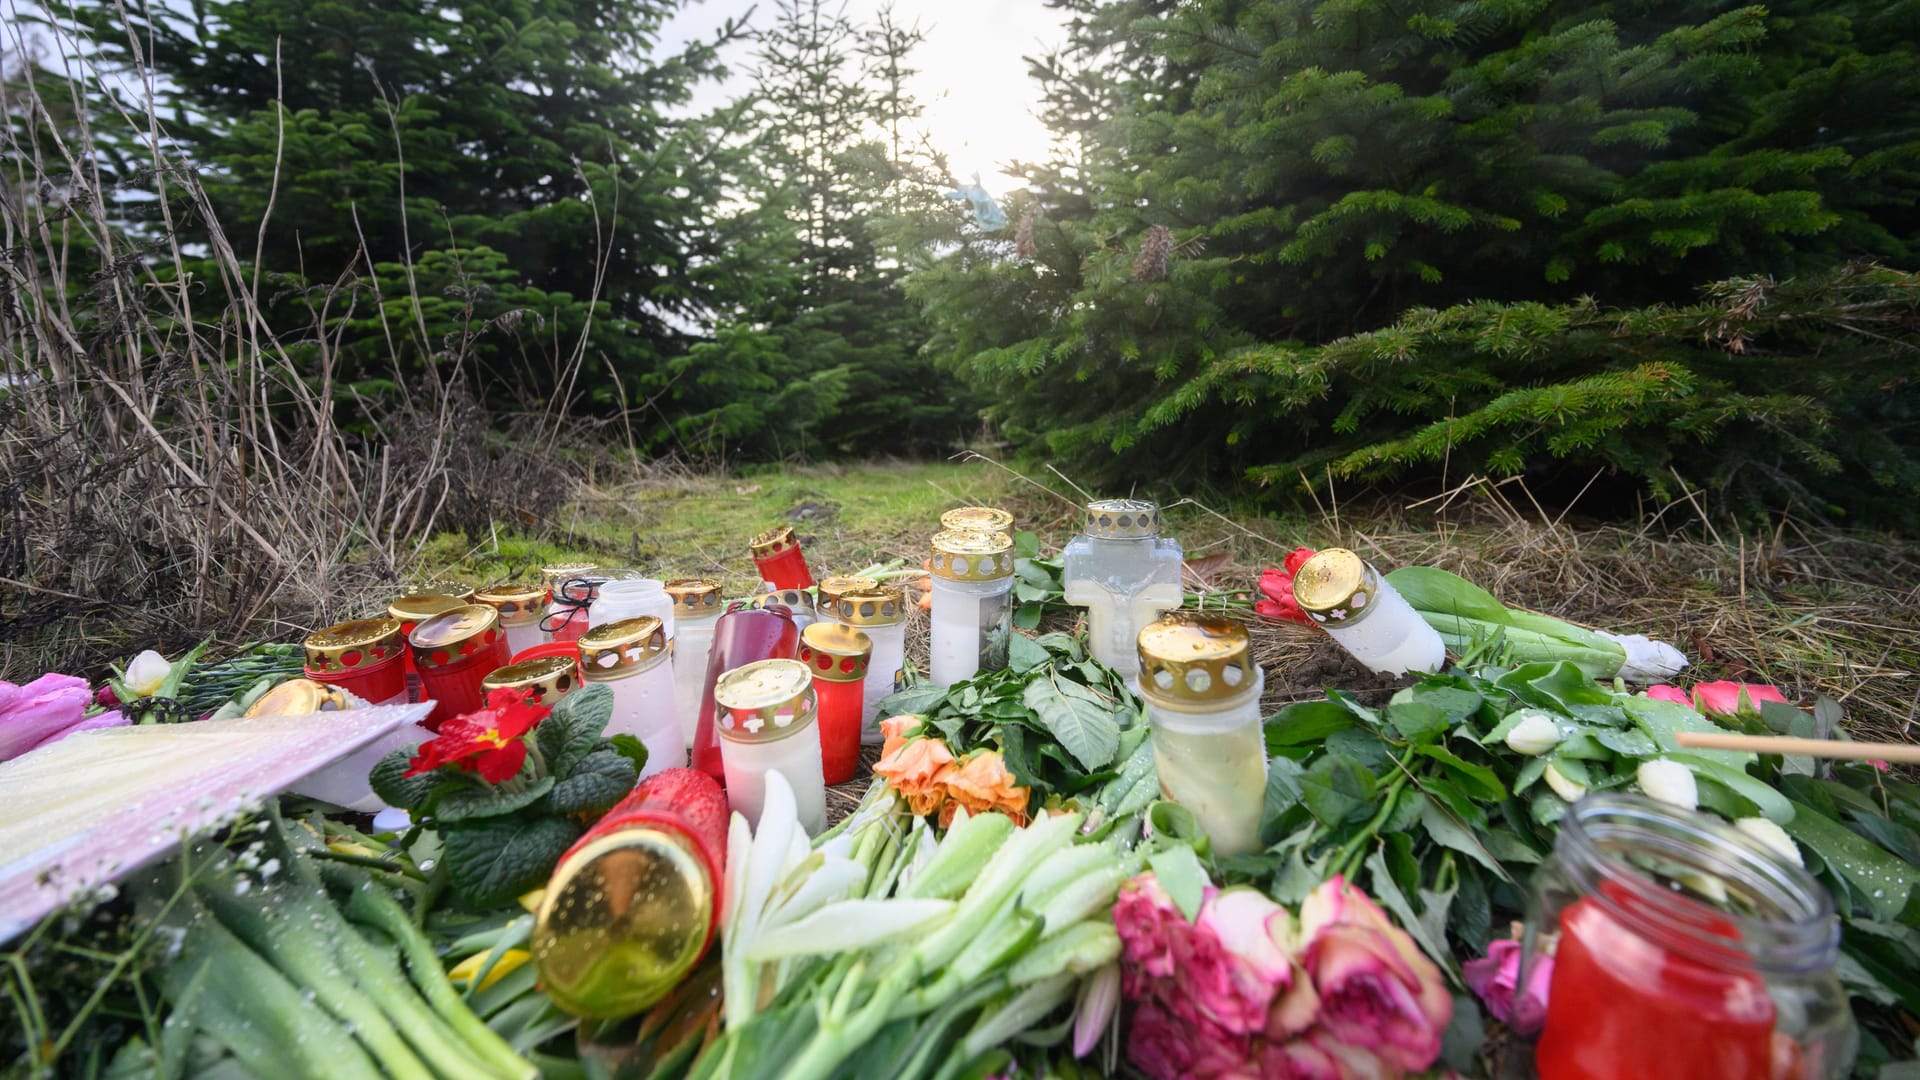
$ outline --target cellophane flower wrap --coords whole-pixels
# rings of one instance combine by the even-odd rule
[[[1114,907],[1115,924],[1122,940],[1122,990],[1132,1006],[1127,1053],[1133,1064],[1155,1079],[1228,1077],[1301,1078],[1396,1077],[1430,1068],[1437,1057],[1452,1007],[1439,971],[1363,892],[1336,876],[1304,900],[1298,917],[1254,890],[1206,888],[1196,917],[1189,922],[1151,872],[1124,885]]]

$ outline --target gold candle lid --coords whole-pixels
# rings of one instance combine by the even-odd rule
[[[539,903],[530,946],[543,990],[564,1010],[583,1017],[613,1019],[638,1013],[666,994],[694,966],[706,944],[717,898],[705,864],[683,839],[663,830],[642,825],[616,829],[569,854],[557,867]]]
[[[497,609],[501,626],[518,627],[537,623],[552,596],[547,586],[524,583],[498,583],[477,591],[474,597],[475,602]]]
[[[833,575],[818,584],[818,606],[823,609],[829,609],[840,596],[850,592],[870,591],[877,587],[877,581],[868,577],[852,575]]]
[[[340,688],[303,678],[286,681],[268,691],[245,710],[244,717],[298,716],[330,711],[341,711],[356,707]]]
[[[980,506],[968,506],[945,511],[939,519],[943,530],[952,531],[998,533],[1008,530],[1014,523],[1014,516],[1009,512],[999,508]]]
[[[555,589],[568,580],[588,576],[600,569],[599,564],[583,561],[565,561],[542,566],[540,573],[543,582],[549,590]]]
[[[790,548],[798,548],[798,543],[794,530],[791,526],[781,526],[757,535],[748,542],[752,557],[757,560],[769,559],[778,555]]]
[[[433,579],[409,585],[402,590],[400,596],[435,595],[446,595],[455,597],[469,603],[476,586],[471,581],[449,577]]]
[[[383,617],[344,622],[310,634],[304,641],[305,665],[308,670],[333,674],[371,668],[401,657],[401,622],[396,619]]]
[[[1356,623],[1372,611],[1381,586],[1377,572],[1353,551],[1343,548],[1322,549],[1300,566],[1294,577],[1293,589],[1296,602],[1315,623],[1345,626]]]
[[[852,626],[887,626],[902,623],[906,616],[906,606],[903,593],[898,587],[890,585],[878,585],[870,590],[844,593],[829,607],[823,605],[823,610],[842,622]]]
[[[721,612],[722,587],[719,583],[705,579],[678,579],[665,582],[664,590],[673,601],[675,619],[698,619],[717,615]]]
[[[416,666],[427,668],[450,666],[464,661],[471,652],[496,640],[500,632],[499,614],[495,608],[480,602],[451,609],[429,617],[416,625],[408,639],[414,655]]]
[[[749,602],[749,606],[756,609],[762,609],[770,605],[786,606],[796,614],[814,613],[815,605],[811,593],[803,589],[780,589],[756,595]]]
[[[1150,702],[1174,708],[1215,705],[1241,697],[1256,685],[1256,671],[1251,661],[1248,628],[1241,622],[1214,614],[1174,611],[1142,629],[1137,639],[1141,666],[1138,692]]]
[[[582,684],[578,662],[574,657],[561,655],[539,657],[497,668],[482,680],[483,697],[495,689],[508,688],[530,691],[530,704],[550,706]]]
[[[866,677],[873,647],[872,639],[862,631],[836,622],[820,622],[809,625],[802,632],[797,659],[808,667],[815,679],[835,682],[858,682]]]
[[[1160,526],[1159,507],[1151,501],[1127,499],[1109,499],[1091,502],[1086,506],[1084,533],[1089,537],[1101,539],[1148,539],[1158,535]]]
[[[577,641],[581,668],[587,681],[610,681],[632,676],[651,669],[668,659],[670,648],[662,620],[655,616],[639,616],[590,627]]]
[[[405,622],[415,623],[429,616],[464,605],[470,601],[459,596],[450,594],[421,593],[404,595],[395,599],[388,607],[388,617]]]
[[[1005,533],[948,530],[935,535],[931,542],[932,555],[931,572],[934,576],[956,581],[978,582],[997,580],[1014,574],[1013,540]]]
[[[797,660],[771,659],[751,663],[722,674],[715,684],[716,721],[721,737],[738,742],[768,743],[811,728],[817,707],[811,668]]]

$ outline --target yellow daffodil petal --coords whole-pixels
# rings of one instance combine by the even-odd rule
[[[478,988],[484,990],[529,961],[532,956],[527,950],[509,949],[501,955]],[[449,980],[460,984],[471,983],[481,970],[490,953],[484,951],[468,957],[449,971]]]

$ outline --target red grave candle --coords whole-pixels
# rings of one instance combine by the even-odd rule
[[[817,725],[821,742],[824,780],[827,785],[843,783],[855,778],[860,747],[860,736],[865,708],[865,681],[874,643],[866,633],[841,623],[819,622],[803,629],[797,658],[807,665],[813,676],[817,702]]]
[[[406,703],[408,697],[401,623],[391,617],[344,622],[309,635],[304,642],[306,676],[311,680],[340,688],[373,705]]]
[[[421,701],[421,686],[411,649],[403,646],[421,620],[470,602],[470,591],[463,593],[414,592],[396,598],[389,606],[388,616],[401,622],[403,664],[410,701]]]
[[[770,609],[740,609],[721,615],[715,625],[707,665],[691,760],[693,766],[724,785],[725,771],[716,723],[715,685],[726,672],[760,660],[794,658],[799,633],[794,621],[784,608]]]
[[[434,731],[447,719],[480,709],[484,704],[484,677],[511,661],[506,634],[500,627],[497,609],[485,604],[471,604],[453,608],[420,622],[408,639],[422,683],[422,700],[435,701],[435,707],[425,724]]]
[[[754,536],[749,545],[753,559],[764,580],[775,589],[809,589],[815,584],[793,529],[788,525]]]

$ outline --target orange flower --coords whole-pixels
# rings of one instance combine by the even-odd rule
[[[969,757],[947,783],[948,794],[974,814],[998,809],[1022,826],[1026,823],[1030,789],[1017,785],[1014,776],[1007,768],[1000,752],[996,750],[986,750]]]
[[[911,714],[890,717],[881,721],[879,726],[884,738],[882,758],[891,757],[921,725],[921,718]]]
[[[942,740],[929,737],[903,739],[895,745],[893,732],[889,732],[888,749],[874,767],[875,774],[883,777],[907,799],[912,813],[919,817],[932,812],[947,798],[947,782],[956,772],[953,755]],[[902,717],[885,722],[891,724]]]

